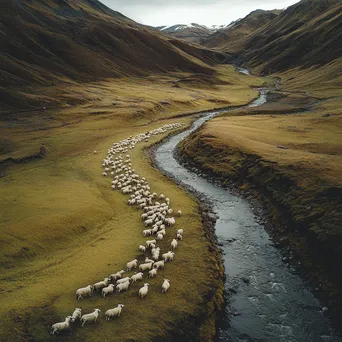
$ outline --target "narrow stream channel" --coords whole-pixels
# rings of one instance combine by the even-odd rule
[[[280,252],[273,244],[263,226],[254,213],[252,205],[242,198],[231,193],[227,190],[214,185],[204,178],[180,165],[173,155],[178,143],[204,123],[217,115],[220,111],[206,112],[201,118],[196,120],[190,129],[172,137],[157,148],[155,155],[156,164],[160,170],[186,187],[196,189],[214,205],[213,209],[220,216],[216,224],[216,234],[223,249],[223,258],[226,276],[225,290],[231,294],[226,311],[235,314],[223,317],[218,336],[218,341],[265,341],[269,342],[284,341],[312,342],[321,341],[341,341],[339,337],[333,332],[330,323],[317,299],[313,295],[310,289],[297,274],[289,269],[282,260],[282,256]],[[257,106],[266,102],[266,90],[261,90],[260,97],[248,106]]]

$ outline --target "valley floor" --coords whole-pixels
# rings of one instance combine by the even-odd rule
[[[174,262],[154,280],[150,280],[151,288],[159,289],[142,302],[138,301],[137,291],[141,284],[135,285],[133,290],[104,300],[98,296],[79,302],[75,300],[75,289],[98,281],[123,268],[127,261],[143,256],[138,253],[137,247],[146,240],[142,236],[141,212],[127,205],[127,197],[111,190],[109,179],[101,176],[101,163],[111,145],[129,136],[148,131],[168,123],[180,122],[186,126],[190,124],[192,118],[175,116],[211,108],[245,104],[258,95],[254,88],[263,84],[263,79],[238,75],[231,66],[218,68],[221,85],[205,84],[184,74],[146,79],[109,80],[94,84],[77,84],[44,90],[44,95],[56,98],[56,108],[47,108],[34,112],[2,113],[0,124],[0,204],[1,208],[0,243],[0,292],[1,302],[0,317],[1,321],[0,336],[3,341],[42,341],[55,340],[48,335],[51,324],[62,320],[78,306],[88,313],[97,307],[103,311],[122,302],[126,305],[120,321],[106,324],[103,320],[95,327],[77,329],[57,340],[88,341],[107,340],[115,336],[117,340],[130,340],[149,341],[156,339],[167,340],[173,334],[175,325],[186,337],[189,323],[196,321],[197,334],[204,340],[210,339],[215,332],[213,313],[219,301],[221,267],[217,255],[210,253],[211,242],[206,239],[196,201],[152,167],[144,149],[165,136],[158,136],[136,147],[131,154],[133,166],[137,173],[147,179],[154,191],[168,196],[174,209],[181,208],[184,214],[177,222],[176,228],[184,228],[186,236]],[[161,277],[171,278],[173,291],[162,297],[159,290]],[[169,242],[165,241],[160,245],[166,249]]]

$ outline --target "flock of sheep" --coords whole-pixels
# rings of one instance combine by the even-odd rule
[[[169,227],[173,226],[176,221],[172,215],[174,210],[170,208],[170,199],[161,194],[152,193],[149,185],[145,178],[136,174],[132,166],[130,157],[127,153],[134,148],[137,143],[149,141],[152,136],[163,133],[181,126],[179,123],[167,124],[157,129],[132,137],[113,144],[102,164],[104,170],[102,176],[111,176],[111,189],[120,190],[122,194],[130,194],[128,205],[137,207],[144,211],[141,217],[146,229],[142,231],[144,237],[154,236],[153,240],[148,240],[137,248],[142,253],[150,253],[150,256],[146,256],[145,262],[139,265],[137,259],[130,261],[126,264],[126,269],[110,275],[100,282],[76,290],[76,296],[78,300],[91,296],[96,293],[101,292],[103,298],[115,292],[119,293],[128,290],[131,284],[143,280],[144,272],[148,271],[148,278],[155,278],[159,270],[165,267],[165,263],[173,261],[178,242],[183,238],[183,229],[178,229],[170,244],[170,251],[160,255],[160,248],[156,244],[164,238]],[[91,313],[82,315],[82,309],[76,308],[72,315],[66,317],[65,321],[52,325],[51,335],[70,330],[73,323],[79,321],[83,327],[87,323],[96,323],[100,313],[100,309],[96,309]],[[115,317],[119,317],[125,305],[119,303],[116,308],[110,309],[105,312],[106,322]],[[145,298],[149,291],[149,284],[145,283],[138,291],[139,298]],[[170,280],[164,279],[161,285],[161,292],[166,293],[170,287]],[[129,277],[123,277],[124,272],[138,268],[139,272]],[[177,215],[181,216],[182,212],[178,210]]]

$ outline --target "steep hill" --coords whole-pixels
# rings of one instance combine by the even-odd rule
[[[269,23],[250,36],[245,40],[243,58],[247,61],[250,66],[259,68],[257,69],[264,73],[269,73],[283,71],[296,67],[302,67],[307,68],[313,66],[324,65],[342,56],[342,2],[339,0],[303,0],[300,2],[290,7]]]
[[[24,89],[31,93],[37,85],[41,86],[52,85],[58,82],[69,80],[86,81],[110,77],[116,77],[133,75],[138,76],[173,71],[181,71],[208,74],[213,72],[210,67],[197,58],[188,55],[173,45],[162,35],[138,24],[119,13],[108,8],[96,0],[60,0],[56,1],[48,0],[24,0],[20,1],[4,0],[1,5],[0,12],[0,71],[1,75],[0,92],[0,102],[2,108],[21,107],[26,108],[31,102],[18,92]],[[208,62],[208,55],[202,58]],[[201,57],[200,52],[196,57]]]
[[[170,36],[174,38],[180,39],[190,43],[201,43],[206,40],[209,36],[218,30],[221,26],[208,27],[204,25],[200,25],[195,23],[189,25],[185,25],[179,24],[181,25],[164,26],[156,27],[165,34]]]
[[[208,38],[203,44],[207,47],[215,48],[222,51],[240,54],[240,62],[253,68],[258,72],[266,74],[283,71],[297,67],[306,68],[325,65],[342,56],[342,0],[303,0],[278,14],[277,12],[255,11],[228,28],[220,30]]]
[[[277,10],[269,11],[257,10],[252,12],[244,18],[233,22],[225,28],[219,30],[214,33],[206,39],[203,43],[204,46],[212,48],[218,48],[232,52],[241,51],[243,48],[243,44],[246,38],[250,35],[256,30],[262,27],[271,21],[278,16],[281,11]]]

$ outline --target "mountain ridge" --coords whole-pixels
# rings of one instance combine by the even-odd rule
[[[213,74],[214,70],[206,64],[217,57],[210,58],[210,54],[201,55],[200,51],[195,56],[187,54],[160,33],[137,23],[118,12],[112,10],[96,0],[61,0],[57,1],[27,0],[17,1],[5,0],[0,10],[0,43],[2,47],[0,54],[0,69],[1,73],[0,94],[0,100],[3,108],[27,107],[32,99],[24,98],[22,91],[24,87],[29,94],[33,92],[36,85],[45,86],[67,81],[90,81],[110,77],[145,76],[152,73],[161,73],[177,71],[206,74]]]

